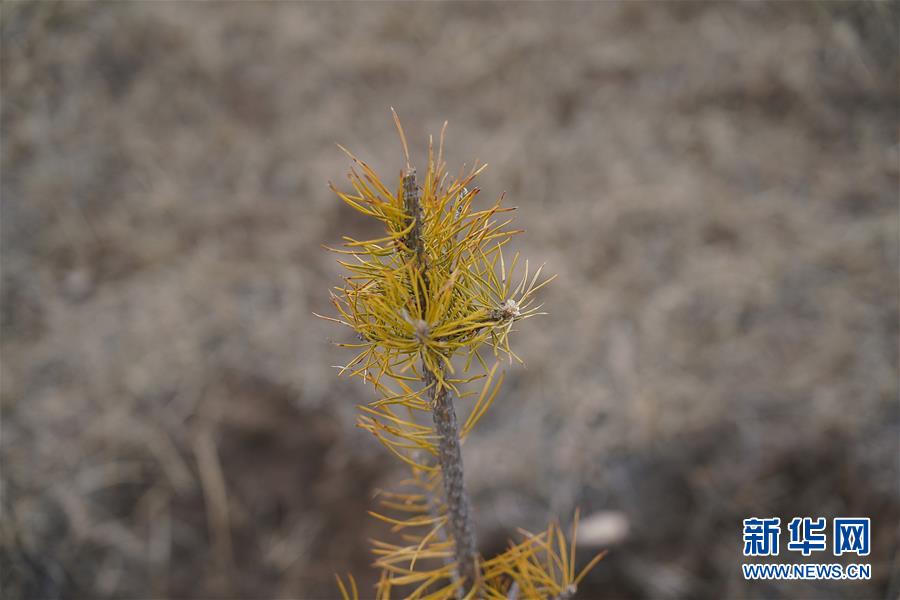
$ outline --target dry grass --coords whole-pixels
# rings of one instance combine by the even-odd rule
[[[353,406],[367,391],[335,379],[331,366],[346,358],[325,342],[335,332],[311,314],[327,310],[327,290],[338,271],[320,245],[366,227],[326,189],[348,166],[334,142],[346,143],[383,173],[402,166],[387,107],[397,107],[418,157],[427,135],[449,119],[449,163],[476,156],[491,164],[480,183],[488,198],[506,190],[528,232],[522,249],[561,275],[544,297],[552,314],[514,339],[529,368],[510,371],[503,395],[464,453],[485,553],[502,544],[516,526],[539,526],[551,515],[614,509],[629,519],[630,534],[593,573],[583,597],[881,597],[897,593],[898,453],[898,82],[896,10],[885,4],[391,4],[6,4],[2,5],[2,448],[1,584],[5,596],[30,598],[225,597],[333,598],[332,571],[364,571],[371,491],[396,475],[389,457],[352,426]],[[748,584],[739,578],[740,519],[752,515],[865,515],[874,518],[873,581],[865,583]]]

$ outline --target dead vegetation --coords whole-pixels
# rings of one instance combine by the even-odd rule
[[[892,3],[749,5],[704,4],[440,5],[7,3],[2,5],[2,179],[2,287],[0,587],[4,596],[30,598],[177,598],[334,597],[333,571],[365,573],[372,490],[398,476],[389,458],[353,426],[353,407],[367,391],[332,376],[341,354],[325,342],[334,332],[311,315],[327,310],[327,288],[338,271],[319,244],[373,232],[333,198],[323,181],[341,176],[346,165],[334,142],[348,143],[382,173],[400,169],[387,107],[397,106],[411,141],[451,121],[448,157],[477,156],[491,165],[482,184],[486,198],[506,190],[529,234],[520,249],[545,259],[560,279],[545,294],[552,314],[517,337],[528,369],[512,371],[481,431],[463,450],[484,553],[499,549],[519,524],[542,525],[550,515],[613,511],[628,518],[629,533],[587,580],[582,597],[883,597],[896,594],[898,494],[898,114],[897,14]],[[781,516],[853,514],[873,517],[873,580],[865,583],[750,584],[740,579],[739,521],[750,513]]]

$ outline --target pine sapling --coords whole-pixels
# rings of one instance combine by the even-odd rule
[[[338,316],[324,318],[352,329],[355,339],[338,345],[357,351],[339,373],[360,378],[374,388],[378,398],[360,407],[359,426],[373,434],[388,450],[408,466],[409,475],[398,492],[379,492],[382,511],[370,514],[390,525],[397,539],[390,541],[373,540],[372,551],[381,576],[374,592],[376,599],[570,599],[587,572],[603,557],[601,552],[576,574],[575,561],[576,512],[570,541],[555,523],[536,535],[526,532],[497,557],[479,556],[471,503],[465,484],[461,444],[496,399],[504,377],[499,368],[504,361],[521,361],[510,347],[509,338],[516,323],[540,314],[535,294],[554,278],[541,278],[542,267],[532,272],[517,253],[507,262],[503,248],[519,230],[510,229],[509,208],[502,206],[502,196],[486,208],[478,210],[473,203],[480,190],[472,185],[486,165],[476,166],[454,178],[448,175],[443,158],[444,124],[436,150],[429,139],[427,168],[421,182],[410,162],[406,139],[400,121],[393,113],[406,162],[392,191],[367,164],[342,147],[353,163],[348,176],[353,191],[332,190],[353,209],[382,223],[386,235],[363,241],[344,236],[343,248],[333,249],[347,273],[330,295]],[[353,576],[337,581],[344,599],[360,597]],[[471,404],[464,421],[456,416],[463,404]],[[481,390],[467,389],[477,382]]]

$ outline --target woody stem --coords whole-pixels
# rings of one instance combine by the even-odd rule
[[[423,365],[424,383],[431,388],[431,400],[433,421],[438,438],[438,459],[441,469],[442,483],[448,530],[454,542],[454,552],[457,564],[457,575],[464,581],[461,595],[470,589],[479,576],[476,554],[476,540],[469,498],[465,488],[458,421],[454,408],[450,390],[442,384],[443,374],[433,372]],[[423,281],[428,282],[427,264],[423,234],[423,212],[416,183],[415,170],[409,168],[403,178],[404,211],[415,221],[403,244],[412,252],[419,267],[424,270]]]
[[[434,385],[432,396],[432,414],[436,432],[439,436],[438,447],[438,459],[441,467],[444,497],[447,513],[449,531],[455,543],[455,552],[458,574],[466,583],[465,588],[470,587],[477,578],[476,541],[469,498],[464,483],[463,465],[459,437],[459,427],[450,392],[447,388],[438,384],[434,375],[426,371],[425,382],[429,385]]]

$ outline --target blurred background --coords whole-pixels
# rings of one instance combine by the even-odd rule
[[[341,142],[393,181],[402,159],[388,107],[401,114],[416,162],[422,166],[428,137],[449,120],[446,152],[451,173],[477,158],[490,164],[479,180],[484,205],[505,190],[526,232],[515,247],[559,277],[543,294],[549,316],[523,323],[513,343],[527,365],[510,367],[502,395],[463,450],[483,554],[497,552],[519,527],[538,529],[554,517],[567,524],[578,506],[587,522],[579,562],[604,547],[612,550],[580,589],[580,598],[896,598],[900,585],[897,544],[900,515],[898,376],[898,10],[892,3],[629,3],[431,4],[391,3],[4,3],[2,7],[2,401],[0,581],[5,598],[335,598],[333,573],[353,571],[369,594],[372,493],[404,476],[401,464],[354,424],[355,404],[369,400],[371,391],[335,375],[350,355],[330,344],[345,333],[311,315],[329,311],[328,292],[341,271],[321,245],[379,232],[334,197],[326,182],[344,185],[349,160],[334,145]],[[741,520],[753,516],[869,516],[873,520],[872,580],[864,582],[744,582]]]

